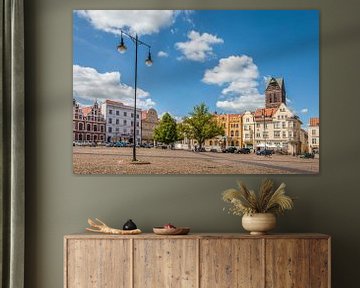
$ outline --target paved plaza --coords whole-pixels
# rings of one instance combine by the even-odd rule
[[[77,146],[73,148],[73,170],[75,174],[315,174],[319,172],[319,159],[300,159],[302,158],[286,155],[273,155],[270,157],[260,156],[253,154],[239,154],[225,153],[203,152],[195,152],[180,150],[175,150],[151,148],[137,148],[137,159],[143,162],[150,162],[150,164],[135,165],[131,163],[132,155],[132,148],[100,147],[81,147]]]

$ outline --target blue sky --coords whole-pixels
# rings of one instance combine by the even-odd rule
[[[264,106],[265,77],[284,77],[288,100],[288,106],[296,112],[306,126],[309,117],[317,117],[319,112],[319,12],[314,10],[302,11],[228,11],[224,10],[168,11],[140,11],[79,10],[73,12],[73,95],[83,105],[88,105],[95,100],[114,99],[132,105],[134,88],[134,44],[124,36],[125,43],[128,48],[125,54],[118,53],[116,48],[120,40],[120,28],[132,34],[138,33],[141,40],[151,45],[151,52],[154,63],[150,68],[144,64],[148,51],[147,47],[139,46],[138,84],[139,104],[143,109],[154,107],[160,115],[166,111],[179,118],[188,114],[194,105],[205,102],[211,111],[222,113],[241,113],[247,110],[253,110]]]

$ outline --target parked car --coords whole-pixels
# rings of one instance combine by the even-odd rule
[[[273,154],[273,150],[266,149],[266,150],[264,149],[262,150],[258,150],[256,153],[256,155],[261,155],[268,156]]]
[[[309,153],[307,152],[305,153],[301,155],[300,154],[300,158],[307,159],[314,159],[314,155],[315,157],[314,153]]]
[[[242,148],[238,150],[237,153],[244,154],[250,154],[251,151],[250,148]]]
[[[127,146],[125,142],[117,141],[119,142],[114,143],[113,147],[126,147]]]
[[[147,143],[143,143],[139,145],[141,146],[139,147],[146,148],[151,148],[151,145]]]
[[[237,152],[237,148],[233,146],[230,146],[222,150],[223,153],[235,153]]]

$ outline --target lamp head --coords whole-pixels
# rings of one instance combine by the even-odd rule
[[[118,52],[122,54],[126,52],[127,48],[125,44],[124,43],[122,35],[121,37],[121,41],[119,45],[117,47]]]
[[[145,62],[146,65],[150,67],[153,63],[151,56],[151,52],[149,50],[148,57]]]

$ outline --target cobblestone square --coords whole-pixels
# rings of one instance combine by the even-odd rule
[[[133,174],[234,174],[314,174],[319,173],[319,159],[302,159],[298,157],[287,155],[273,155],[270,157],[260,156],[253,154],[239,154],[225,153],[203,152],[195,152],[184,150],[177,150],[150,148],[137,148],[137,160],[150,162],[150,164],[137,165],[131,164],[132,154],[132,148],[100,147],[87,147],[75,146],[73,149],[73,172],[76,174],[118,174],[122,175]]]

